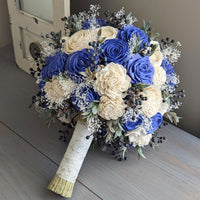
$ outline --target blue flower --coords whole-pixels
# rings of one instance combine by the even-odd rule
[[[41,91],[44,86],[46,82],[42,80],[41,80],[38,85],[40,89]]]
[[[139,37],[141,41],[142,39],[142,44],[141,48],[143,48],[145,44],[149,45],[148,36],[144,31],[145,30],[142,30],[138,28],[133,25],[132,26],[130,25],[126,25],[126,26],[122,28],[122,29],[118,31],[118,33],[117,37],[122,40],[126,42],[128,42],[131,38],[133,35],[134,34],[135,34],[137,38],[138,37]]]
[[[87,110],[88,107],[91,102],[95,100],[99,100],[100,97],[99,97],[98,93],[94,91],[94,89],[90,86],[91,87],[87,86],[87,88],[84,83],[81,87],[79,87],[72,93],[71,98],[72,103],[75,107],[76,109],[80,111],[85,110]]]
[[[127,70],[127,74],[131,77],[132,80],[130,81],[135,84],[140,83],[148,84],[152,84],[153,83],[152,79],[154,74],[154,69],[150,62],[149,57],[147,56],[142,57],[140,54],[136,54],[135,56],[129,56],[128,60],[125,64],[124,66]]]
[[[127,43],[122,40],[118,39],[107,39],[101,46],[102,50],[103,48],[103,53],[100,54],[100,58],[107,57],[107,61],[108,63],[111,62],[122,64],[126,58],[127,57],[129,48]]]
[[[123,124],[123,127],[125,131],[130,131],[135,129],[139,127],[142,123],[143,119],[141,115],[139,115],[135,121],[128,120],[127,122]]]
[[[99,18],[100,19],[96,19],[96,24],[99,28],[100,27],[108,25],[106,22],[106,20]],[[91,24],[91,20],[89,19],[90,20],[86,20],[82,25],[82,29],[89,29]]]
[[[46,58],[46,65],[42,68],[41,73],[41,77],[44,81],[45,78],[52,78],[52,76],[57,75],[59,75],[60,72],[64,72],[64,69],[68,55],[67,54],[63,52],[60,52],[54,55],[55,56],[50,56]]]
[[[151,126],[153,127],[151,129],[147,131],[147,134],[150,134],[154,132],[158,129],[161,124],[163,120],[163,119],[162,115],[158,112],[157,114],[151,117],[152,122]]]
[[[166,73],[166,74],[170,74],[174,73],[174,69],[172,64],[168,61],[166,60],[168,59],[163,59],[161,66],[165,69]]]
[[[174,89],[174,85],[175,85],[171,80],[171,78],[175,76],[174,72],[175,74],[175,72],[172,64],[168,61],[166,60],[168,59],[165,59],[163,60],[161,65],[166,72],[167,78],[167,80],[166,80],[168,84],[173,88],[171,89]]]
[[[79,82],[83,81],[83,77],[80,73],[80,72],[84,72],[89,66],[91,62],[91,57],[93,52],[94,52],[93,50],[83,49],[84,50],[73,52],[75,53],[70,54],[67,60],[65,67],[65,72],[66,70],[69,74],[71,79],[77,83],[81,83]]]

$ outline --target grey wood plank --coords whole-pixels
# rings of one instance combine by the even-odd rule
[[[159,131],[166,136],[167,140],[159,149],[154,151],[148,147],[145,152],[147,159],[137,160],[137,155],[135,151],[129,153],[129,160],[126,162],[118,162],[111,158],[110,154],[97,152],[89,152],[84,163],[78,178],[82,183],[104,199],[115,200],[133,199],[140,200],[147,199],[166,200],[170,199],[172,200],[179,199],[200,200],[200,150],[199,139],[171,125]],[[67,145],[59,141],[57,131],[60,127],[59,124],[49,129],[46,127],[43,120],[38,118],[37,114],[33,111],[29,110],[27,106],[30,101],[31,95],[37,90],[33,79],[9,63],[4,59],[0,59],[1,65],[6,66],[0,69],[0,100],[0,119],[6,123],[20,135],[51,159],[57,163],[59,163],[65,151]]]
[[[57,165],[51,161],[20,138],[11,131],[1,123],[0,124],[0,182],[0,200],[26,200],[65,199],[47,190],[46,188],[50,180],[52,175],[56,171]],[[79,199],[91,200],[95,200],[100,199],[97,197],[78,182],[77,181],[75,188],[72,199],[76,200]]]
[[[99,153],[97,159],[97,153],[90,153],[86,159],[85,164],[82,169],[83,173],[80,173],[80,180],[86,182],[89,178],[91,184],[87,185],[97,194],[103,190],[102,199],[123,199],[125,195],[126,199],[159,199],[174,200],[179,199],[186,200],[200,200],[200,140],[179,129],[169,125],[169,127],[161,129],[159,132],[167,138],[166,142],[161,145],[159,149],[155,150],[148,148],[144,151],[147,159],[137,160],[136,152],[129,152],[129,158],[128,162],[120,163],[110,159],[110,155],[105,156],[105,155]],[[91,172],[86,175],[86,171]]]
[[[31,97],[38,91],[37,87],[35,83],[35,79],[29,75],[18,68],[17,68],[15,64],[5,59],[0,57],[0,112],[0,120],[6,123],[10,127],[18,133],[29,141],[30,141],[43,152],[49,152],[49,156],[55,153],[61,160],[62,155],[60,155],[60,148],[64,152],[66,148],[66,144],[59,141],[59,135],[58,130],[64,128],[59,122],[54,126],[47,128],[44,120],[38,116],[38,114],[32,109],[28,108],[31,102]]]

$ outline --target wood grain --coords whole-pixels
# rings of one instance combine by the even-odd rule
[[[191,200],[200,200],[200,150],[199,139],[192,136],[179,129],[169,125],[169,127],[159,130],[160,134],[165,135],[168,140],[160,146],[158,150],[154,150],[147,148],[144,152],[147,158],[148,159],[142,159],[138,161],[136,152],[128,152],[129,161],[120,163],[110,159],[110,155],[105,156],[103,153],[95,153],[91,152],[86,159],[79,177],[79,179],[85,182],[89,179],[91,184],[86,184],[97,194],[104,190],[102,196],[103,199],[114,199],[113,197],[120,199],[123,199],[124,195],[127,199],[169,199],[174,200],[178,199]],[[85,171],[93,172],[86,175]],[[98,159],[94,159],[98,157]]]
[[[95,152],[89,152],[84,163],[78,178],[79,181],[105,200],[122,200],[126,199],[137,200],[180,200],[200,200],[200,140],[193,136],[171,125],[159,131],[161,135],[166,136],[167,141],[162,144],[158,150],[152,150],[150,147],[145,150],[146,159],[142,159],[138,161],[136,152],[134,151],[128,153],[129,160],[125,162],[119,162],[113,159],[109,153]],[[56,131],[63,127],[58,124],[48,129],[42,119],[38,118],[37,113],[28,109],[28,105],[32,96],[37,90],[34,79],[29,76],[15,67],[14,64],[2,58],[0,72],[0,102],[0,120],[5,123],[19,135],[34,146],[34,148],[41,152],[58,165],[68,145],[58,140],[59,135]],[[69,134],[68,140],[71,138]]]
[[[65,199],[47,190],[46,188],[52,176],[55,172],[57,168],[57,165],[51,161],[27,143],[6,127],[0,122],[0,164],[1,162],[0,171],[0,199],[5,200],[34,200]],[[76,200],[79,199],[91,200],[95,200],[100,199],[92,193],[78,182],[77,181],[75,188],[72,199]]]

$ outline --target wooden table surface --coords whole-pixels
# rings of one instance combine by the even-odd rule
[[[58,123],[54,126],[47,128],[43,119],[39,118],[35,111],[28,108],[32,95],[37,92],[37,87],[33,78],[15,66],[12,48],[9,46],[0,50],[0,200],[55,200],[63,198],[47,190],[46,187],[56,171],[60,161],[67,147],[67,143],[62,142],[58,139],[59,135],[58,130],[63,127]],[[200,200],[200,140],[186,132],[171,125],[170,125],[159,130],[160,134],[166,137],[166,141],[156,150],[147,147],[144,152],[147,158],[138,160],[136,151],[132,151],[128,153],[128,160],[124,162],[118,162],[108,153],[90,151],[87,156],[78,177],[74,190],[72,200],[94,200],[98,199],[111,200]]]

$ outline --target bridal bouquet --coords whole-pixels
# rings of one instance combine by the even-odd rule
[[[65,24],[65,34],[51,32],[45,36],[45,40],[40,44],[43,49],[35,60],[37,68],[30,68],[31,74],[38,77],[37,81],[40,91],[37,95],[33,96],[32,103],[37,111],[44,115],[51,120],[56,118],[69,126],[75,127],[72,138],[58,170],[50,184],[49,189],[65,197],[71,197],[73,187],[84,159],[91,144],[102,149],[108,148],[112,148],[112,153],[119,161],[128,159],[125,155],[126,151],[131,148],[135,148],[140,156],[144,157],[142,150],[147,144],[154,148],[166,138],[158,136],[156,131],[161,125],[163,121],[163,116],[176,124],[180,119],[173,110],[178,108],[181,104],[177,99],[184,96],[184,90],[176,91],[177,86],[179,82],[179,78],[174,71],[173,64],[177,61],[180,56],[180,51],[176,48],[181,46],[180,42],[176,42],[168,38],[162,39],[160,43],[156,38],[159,34],[153,34],[150,23],[144,23],[143,27],[139,28],[135,26],[136,19],[130,12],[127,16],[123,8],[115,13],[105,12],[105,19],[99,18],[99,5],[91,5],[89,12],[82,12],[77,15],[62,18]]]

